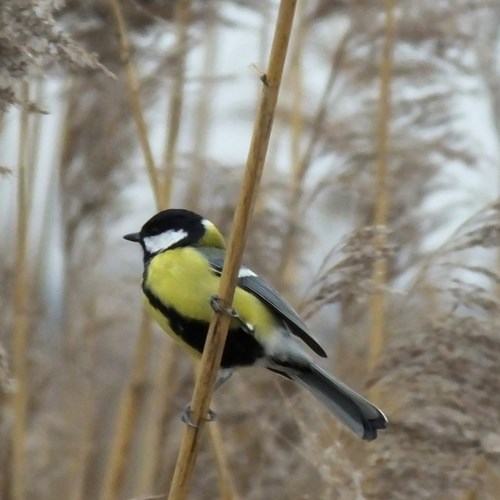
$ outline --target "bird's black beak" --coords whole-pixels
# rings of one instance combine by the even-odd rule
[[[123,238],[129,241],[134,242],[140,242],[141,238],[140,237],[140,233],[129,233],[131,234],[124,235]]]

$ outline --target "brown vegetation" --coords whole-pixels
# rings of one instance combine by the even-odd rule
[[[215,398],[219,418],[201,448],[188,498],[371,498],[375,499],[496,498],[500,480],[500,379],[498,375],[500,311],[498,165],[500,157],[500,102],[498,58],[500,11],[491,0],[466,1],[300,0],[269,153],[247,245],[244,261],[279,287],[298,306],[331,355],[331,369],[364,392],[371,390],[390,419],[390,427],[372,444],[356,441],[302,392],[266,372],[243,370]],[[120,240],[160,207],[180,205],[205,213],[228,234],[242,177],[245,149],[236,161],[229,153],[234,136],[213,148],[214,131],[226,121],[248,146],[257,94],[241,95],[241,67],[252,63],[265,68],[278,1],[197,0],[173,2],[94,0],[86,2],[39,0],[7,0],[0,10],[0,95],[2,155],[0,165],[0,497],[13,499],[160,498],[168,491],[183,427],[178,417],[193,391],[192,362],[141,313],[140,256]],[[222,59],[228,34],[253,33],[255,48],[236,62]],[[242,96],[233,105],[230,93]]]

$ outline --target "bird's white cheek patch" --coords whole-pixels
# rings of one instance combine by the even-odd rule
[[[146,250],[150,253],[155,253],[166,250],[183,239],[188,236],[188,233],[181,229],[179,230],[172,230],[166,231],[157,235],[151,236],[144,238],[144,243]]]

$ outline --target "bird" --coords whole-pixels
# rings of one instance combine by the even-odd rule
[[[280,293],[248,267],[240,266],[232,307],[228,312],[232,316],[222,358],[216,387],[228,379],[236,368],[254,366],[263,367],[305,387],[354,433],[364,440],[371,441],[377,437],[377,431],[386,428],[388,420],[381,410],[318,365],[312,355],[326,358],[327,354],[310,332],[301,317]],[[148,220],[138,232],[123,236],[126,240],[141,244],[144,264],[142,284],[146,307],[155,321],[195,358],[200,358],[207,337],[208,329],[214,309],[221,310],[221,301],[217,296],[225,255],[225,240],[218,228],[211,221],[196,213],[182,208],[171,208],[159,212]]]

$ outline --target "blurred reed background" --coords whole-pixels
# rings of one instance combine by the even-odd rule
[[[303,392],[260,370],[239,372],[215,399],[219,418],[210,428],[197,465],[190,498],[495,499],[500,487],[500,378],[497,371],[500,354],[500,203],[498,199],[500,147],[500,8],[492,1],[300,0],[269,155],[244,261],[278,287],[302,312],[330,355],[327,367],[370,396],[387,412],[392,426],[370,445],[353,438]],[[140,287],[141,261],[139,252],[121,239],[161,207],[180,206],[202,212],[228,233],[244,165],[259,88],[258,69],[265,67],[278,1],[268,0],[86,1],[4,0],[0,13],[0,462],[0,499],[162,498],[168,490],[182,427],[179,416],[191,393],[193,377],[191,361],[142,315]]]

